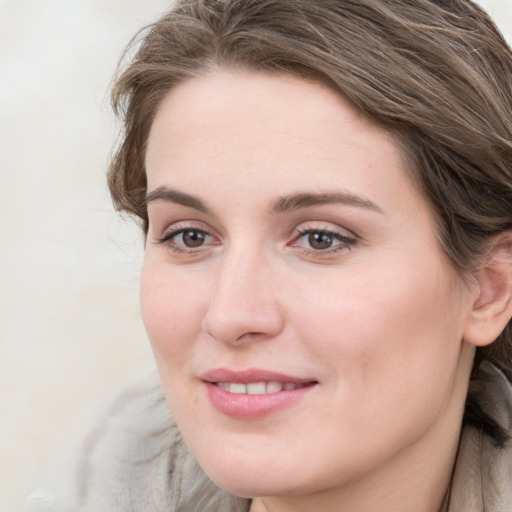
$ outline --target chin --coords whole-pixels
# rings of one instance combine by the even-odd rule
[[[219,462],[211,459],[204,463],[199,457],[199,462],[208,476],[217,486],[233,495],[245,498],[250,498],[266,496],[278,496],[299,494],[318,488],[308,480],[307,476],[296,471],[304,468],[304,463],[299,466],[295,465],[294,471],[276,464],[276,457],[271,457],[267,460],[256,460],[252,457],[248,458],[240,457],[224,457]]]
[[[281,496],[294,494],[295,486],[290,486],[288,482],[281,485],[276,480],[276,476],[269,467],[269,475],[263,479],[256,479],[249,475],[234,475],[236,474],[220,475],[216,474],[208,475],[213,482],[220,488],[233,495],[245,498],[251,498],[269,496]]]

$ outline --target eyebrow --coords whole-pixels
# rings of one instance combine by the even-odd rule
[[[382,209],[376,204],[365,197],[346,191],[341,191],[332,193],[299,193],[281,197],[274,202],[268,210],[271,214],[288,212],[326,204],[340,204],[368,209],[379,213],[383,213]],[[198,210],[203,213],[210,214],[212,213],[211,209],[204,204],[201,200],[196,197],[180,191],[163,186],[161,186],[146,195],[146,204],[154,201],[161,200],[170,202]]]
[[[284,196],[280,198],[272,204],[269,210],[270,213],[282,213],[328,204],[340,204],[368,209],[380,213],[384,212],[378,205],[366,198],[347,191],[340,191],[332,193],[300,193],[288,196]]]
[[[146,195],[146,205],[153,201],[161,200],[170,202],[198,210],[203,213],[210,214],[213,212],[200,200],[196,197],[164,186],[161,186]]]

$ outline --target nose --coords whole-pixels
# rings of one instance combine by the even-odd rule
[[[233,255],[221,263],[208,309],[203,321],[203,329],[213,338],[221,343],[236,345],[249,340],[262,340],[271,338],[280,333],[284,326],[284,319],[277,300],[276,285],[269,267],[262,258],[248,258],[241,255]]]

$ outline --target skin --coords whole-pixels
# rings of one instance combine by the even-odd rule
[[[440,509],[453,468],[474,347],[463,340],[478,294],[477,286],[461,284],[437,242],[435,224],[426,202],[409,177],[406,163],[390,135],[357,112],[339,95],[321,85],[290,76],[243,71],[217,70],[173,88],[162,104],[151,128],[146,155],[150,221],[141,280],[142,313],[170,408],[189,446],[208,475],[221,487],[234,494],[254,498],[251,511],[432,512]],[[221,367],[236,369],[259,368],[314,380],[318,383],[294,405],[257,420],[239,420],[223,415],[211,405],[200,377],[207,370]],[[284,196],[303,194],[345,194],[344,200],[281,210],[275,206]],[[309,234],[332,233],[327,250],[312,246]],[[162,187],[194,197],[200,204],[175,194],[155,199]],[[185,229],[204,237],[194,248],[179,230]]]

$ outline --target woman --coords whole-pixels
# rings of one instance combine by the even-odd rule
[[[159,390],[135,390],[121,399],[92,440],[81,465],[77,503],[85,510],[281,511],[512,511],[511,393],[512,235],[512,53],[487,15],[470,1],[311,0],[183,0],[144,33],[139,49],[113,85],[114,107],[124,120],[124,131],[109,171],[109,186],[117,209],[139,216],[146,239],[141,284],[142,314],[161,377],[164,400]]]

